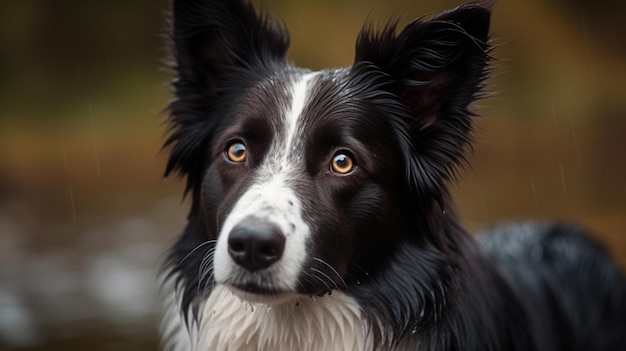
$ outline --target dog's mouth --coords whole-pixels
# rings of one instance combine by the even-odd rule
[[[237,284],[233,285],[226,285],[231,292],[242,300],[251,303],[276,304],[286,302],[296,299],[300,295],[295,293],[272,287],[262,286],[254,284]]]
[[[282,295],[286,293],[284,290],[275,288],[276,287],[271,287],[263,286],[251,283],[244,284],[235,284],[230,287],[235,289],[247,294],[257,295],[267,297],[278,296]]]

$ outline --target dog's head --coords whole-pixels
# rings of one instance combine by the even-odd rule
[[[435,227],[446,197],[446,182],[451,179],[470,137],[472,113],[467,108],[481,91],[489,58],[488,33],[490,9],[473,3],[428,19],[417,19],[399,31],[395,21],[378,30],[364,28],[357,38],[355,62],[350,68],[313,72],[291,66],[285,58],[289,40],[284,26],[268,18],[258,16],[248,2],[227,0],[173,1],[172,35],[176,99],[170,104],[170,134],[166,144],[170,152],[166,174],[175,171],[186,177],[192,204],[187,230],[172,251],[171,265],[185,287],[184,301],[189,304],[199,292],[209,292],[214,283],[227,285],[248,299],[282,299],[294,294],[321,295],[331,291],[349,289],[389,262],[400,244],[448,246]]]

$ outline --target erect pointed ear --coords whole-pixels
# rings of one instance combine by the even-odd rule
[[[372,70],[380,70],[383,75],[382,89],[396,97],[401,107],[394,110],[395,125],[407,160],[407,173],[410,181],[424,196],[440,195],[445,186],[444,181],[453,177],[457,166],[463,161],[464,146],[471,140],[472,114],[468,108],[471,102],[478,98],[488,72],[490,8],[479,4],[467,4],[430,19],[419,19],[410,23],[400,32],[396,33],[397,22],[389,24],[381,31],[377,32],[364,28],[357,39],[354,71]]]
[[[177,76],[173,82],[176,98],[169,106],[170,118],[170,134],[164,146],[170,148],[170,157],[166,171],[166,176],[174,170],[187,177],[187,191],[192,190],[199,182],[205,166],[207,143],[210,139],[220,116],[215,111],[223,96],[230,90],[235,90],[236,77],[256,77],[261,72],[275,64],[283,64],[289,43],[288,33],[282,24],[257,15],[251,4],[244,0],[172,0],[171,41],[173,56],[173,68]]]
[[[211,96],[218,93],[221,86],[233,70],[244,69],[254,69],[261,65],[266,65],[276,61],[283,61],[289,44],[288,33],[282,24],[257,15],[252,5],[245,0],[173,0],[173,26],[172,37],[178,78],[190,84],[196,84]]]

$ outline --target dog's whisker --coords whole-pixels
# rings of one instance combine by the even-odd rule
[[[320,275],[328,281],[332,283],[335,287],[335,289],[339,289],[339,286],[336,281],[332,279],[332,278],[322,271],[317,269],[313,267],[310,267],[310,270]],[[326,284],[329,288],[330,290],[330,285]]]
[[[199,274],[198,285],[198,291],[202,290],[201,289],[202,283],[208,274],[209,278],[213,275],[213,271],[212,266],[215,249],[214,247],[208,250],[204,255],[200,265],[199,264],[199,269],[198,276]],[[211,280],[207,280],[207,284]]]
[[[214,274],[212,270],[211,271],[208,277],[205,281],[204,289],[207,290],[211,290],[215,287]]]
[[[212,264],[214,253],[214,251],[210,250],[205,253],[205,254],[200,264],[199,269],[199,273],[200,275],[205,271],[209,269]]]
[[[355,267],[358,271],[362,272],[360,276],[353,274],[348,273],[346,276],[346,279],[350,278],[349,279],[358,285],[360,285],[364,278],[366,279],[370,277],[370,273],[357,264],[352,262],[351,261],[350,266]]]
[[[209,244],[214,244],[218,241],[214,240],[208,240],[198,245],[187,254],[179,263],[180,264],[184,263],[194,252],[203,247]]]
[[[362,272],[365,276],[369,276],[369,272],[364,269],[359,265],[357,263],[351,262],[350,261],[350,265],[356,268]]]
[[[199,283],[205,281],[207,285],[211,280],[214,274],[212,269],[205,269],[200,276],[199,281]]]
[[[321,277],[314,273],[321,273],[322,272],[314,268],[310,267],[310,270],[314,272],[313,273],[307,272],[306,272],[308,276],[312,277],[316,279],[326,286],[328,291],[332,291],[332,289],[330,285]]]
[[[328,267],[338,278],[341,283],[344,287],[344,288],[348,286],[347,285],[344,279],[333,266],[328,263],[324,260],[318,257],[313,257],[313,261],[314,260]],[[330,281],[335,281],[330,278],[330,277],[328,278],[332,280]],[[336,285],[337,285],[336,281],[335,284]]]

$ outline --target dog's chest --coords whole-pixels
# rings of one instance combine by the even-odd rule
[[[265,350],[278,351],[296,350],[305,351],[345,350],[361,351],[371,349],[371,341],[367,333],[367,325],[356,302],[352,298],[338,292],[319,298],[304,298],[274,306],[260,304],[256,306],[241,300],[226,289],[217,287],[204,304],[194,349],[198,351],[220,350],[231,351]]]

